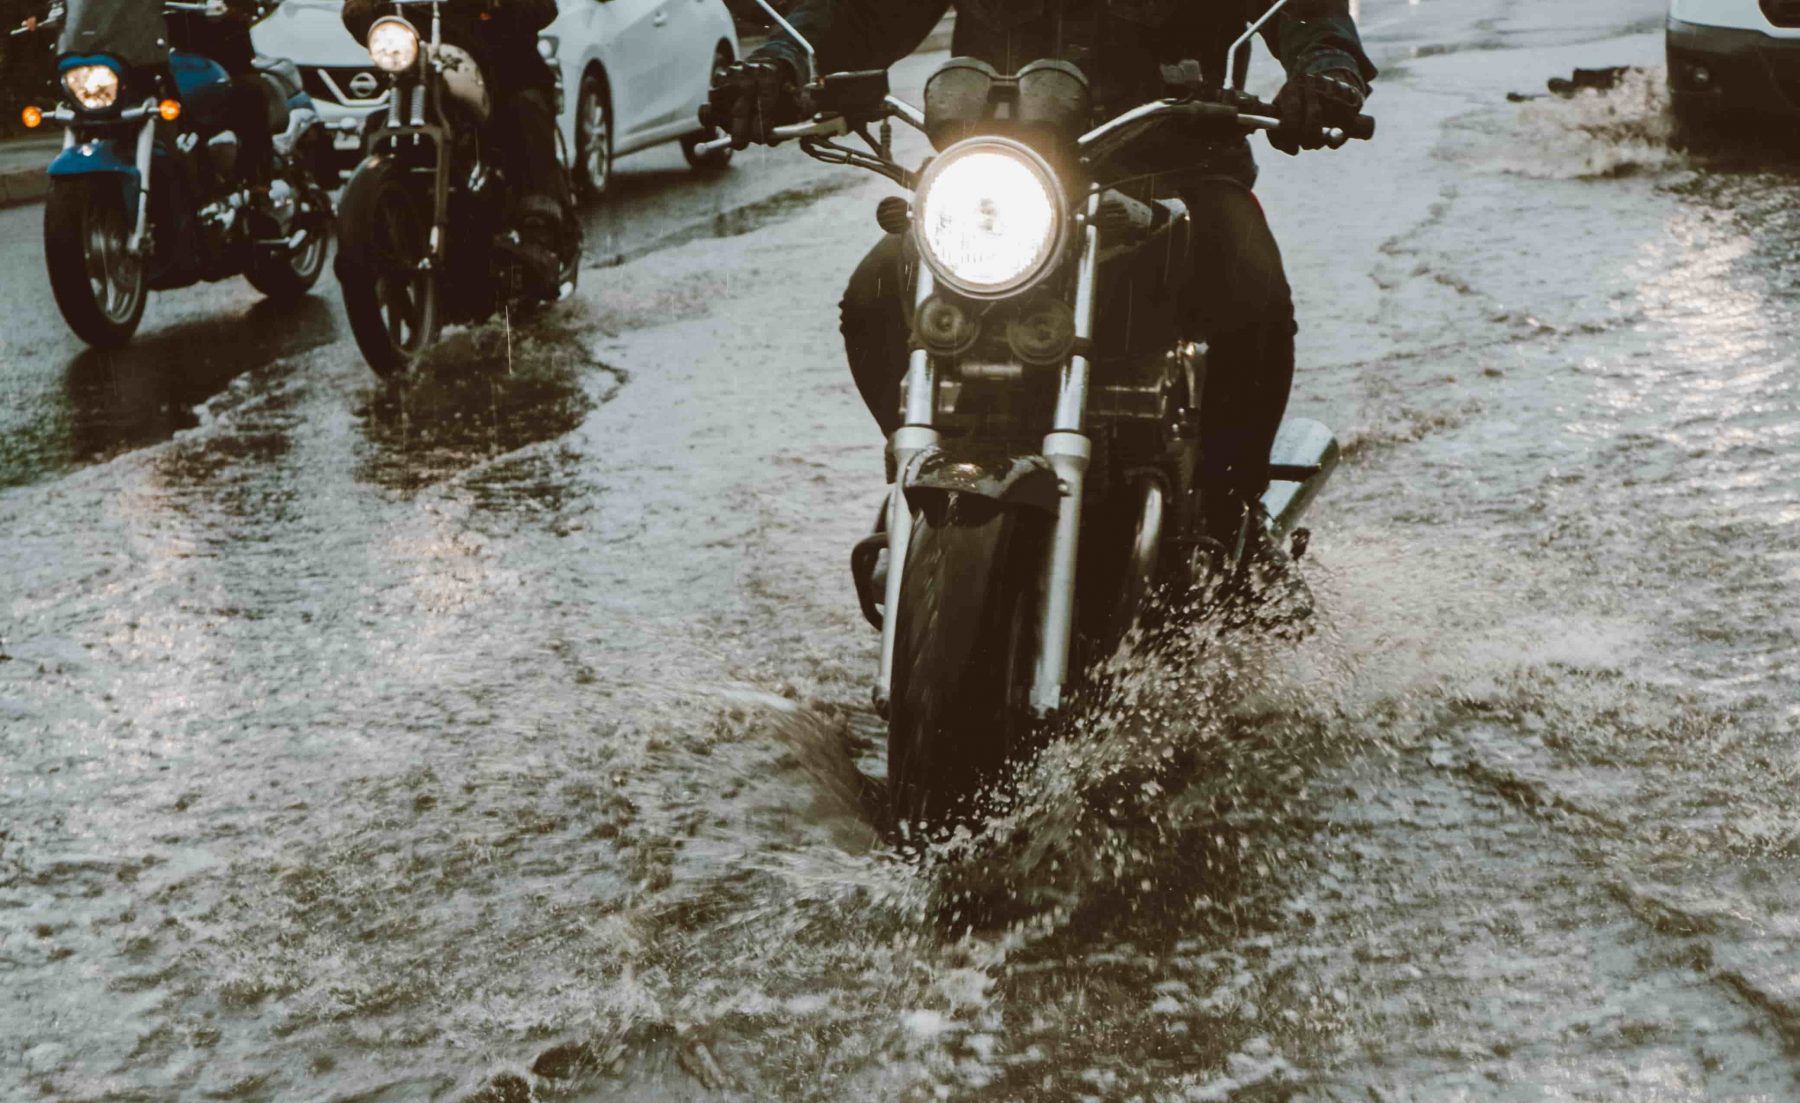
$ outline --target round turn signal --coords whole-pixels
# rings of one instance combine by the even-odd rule
[[[22,122],[27,129],[34,129],[42,125],[43,117],[42,110],[35,106],[26,106],[21,113]]]
[[[158,109],[159,115],[163,120],[171,122],[176,121],[180,116],[182,108],[179,102],[171,99],[166,99],[159,102]]]

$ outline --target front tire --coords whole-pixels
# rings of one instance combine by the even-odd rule
[[[598,73],[590,72],[583,77],[577,102],[576,127],[576,156],[574,175],[578,194],[585,199],[596,199],[603,195],[610,183],[613,158],[613,124],[610,101],[604,80]]]
[[[1039,585],[1049,528],[1046,517],[981,498],[950,493],[927,503],[915,520],[898,610],[888,745],[889,788],[895,824],[931,834],[976,817],[982,793],[1032,748],[1034,733],[1028,704],[1035,657]]]
[[[141,321],[147,301],[147,287],[142,259],[130,255],[128,245],[136,214],[128,210],[119,177],[107,175],[56,179],[46,201],[44,231],[46,262],[54,298],[70,329],[88,345],[101,349],[117,348],[131,340]]]
[[[422,265],[429,255],[431,217],[424,203],[407,184],[404,171],[388,160],[366,162],[347,187],[342,204],[344,230],[337,271],[352,332],[369,366],[385,379],[408,372],[435,339],[439,323],[439,288],[436,273]]]

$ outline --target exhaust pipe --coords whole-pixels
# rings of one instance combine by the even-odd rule
[[[1321,422],[1304,418],[1292,418],[1282,424],[1271,452],[1270,484],[1261,501],[1270,520],[1270,531],[1277,540],[1286,539],[1295,529],[1313,500],[1323,488],[1339,460],[1340,450],[1334,434]]]

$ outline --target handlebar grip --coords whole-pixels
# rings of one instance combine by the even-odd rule
[[[1345,133],[1350,139],[1367,141],[1372,139],[1375,135],[1378,123],[1374,117],[1367,115],[1359,115],[1343,128]]]

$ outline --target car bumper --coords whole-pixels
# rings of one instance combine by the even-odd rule
[[[333,128],[334,161],[343,167],[353,166],[361,157],[363,126],[368,116],[386,108],[386,82],[369,67],[332,67],[301,65],[304,86],[313,99],[322,119]],[[360,76],[373,87],[367,89],[350,87]]]
[[[1718,113],[1729,111],[1800,118],[1800,39],[1779,38],[1754,30],[1709,27],[1671,19],[1667,31],[1668,69],[1671,93],[1677,108],[1685,112]]]

